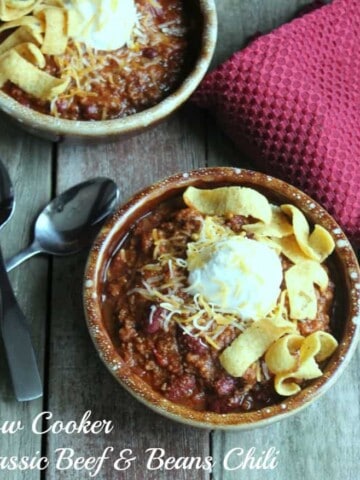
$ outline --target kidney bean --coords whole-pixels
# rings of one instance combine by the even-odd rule
[[[68,100],[64,99],[61,99],[56,102],[56,107],[59,113],[62,114],[66,111],[69,105],[69,104]]]
[[[100,109],[99,106],[93,103],[89,103],[91,104],[85,104],[81,106],[81,111],[82,115],[85,120],[99,120],[101,117]]]
[[[212,411],[218,413],[227,413],[239,411],[247,411],[251,410],[254,401],[251,395],[247,394],[236,394],[238,395],[223,397],[214,397],[209,401],[208,408]]]
[[[147,58],[150,59],[154,59],[158,54],[157,50],[151,47],[147,47],[142,50],[142,55]]]
[[[192,396],[196,388],[196,380],[194,375],[189,374],[185,374],[179,377],[175,377],[170,384],[167,390],[166,394],[169,400],[176,401]]]
[[[236,381],[233,377],[227,376],[226,377],[222,377],[217,380],[216,381],[214,385],[215,390],[219,396],[225,396],[229,395],[234,391],[236,383]]]
[[[145,329],[146,332],[150,334],[154,334],[155,333],[161,328],[165,312],[163,308],[157,306],[154,310],[152,305],[153,312],[150,310],[149,314],[146,320]]]
[[[272,404],[276,402],[276,400],[280,399],[280,396],[275,392],[273,384],[273,379],[271,379],[266,382],[261,384],[257,383],[252,390],[252,392],[255,402],[257,402],[261,405],[268,405]]]

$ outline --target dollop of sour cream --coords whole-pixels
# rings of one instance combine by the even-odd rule
[[[238,313],[244,319],[258,320],[267,315],[275,306],[280,293],[280,287],[283,277],[281,261],[275,251],[266,245],[255,240],[241,237],[231,237],[215,242],[209,246],[205,246],[202,252],[198,252],[203,259],[199,266],[190,271],[188,280],[190,285],[188,291],[192,294],[201,294],[207,302],[212,303],[225,311]]]
[[[69,0],[66,4],[67,9],[72,11],[75,16],[77,25],[75,35],[72,37],[77,41],[82,42],[95,49],[109,51],[118,49],[129,43],[131,38],[132,32],[137,20],[137,13],[134,0]]]

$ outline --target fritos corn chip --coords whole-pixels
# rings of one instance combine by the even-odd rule
[[[39,11],[39,18],[44,19],[45,27],[44,41],[42,47],[42,52],[51,55],[59,55],[65,52],[68,41],[67,30],[67,13],[65,9],[56,7],[47,7]]]
[[[30,43],[26,44],[21,44],[0,56],[0,88],[5,82],[9,80],[21,88],[28,93],[42,99],[50,99],[66,89],[68,85],[68,80],[60,79],[56,78],[41,70],[36,65],[42,68],[45,66],[45,60],[40,50],[33,44]]]
[[[306,337],[298,335],[290,334],[286,335],[273,343],[268,350],[265,356],[266,363],[270,371],[275,374],[275,390],[281,395],[288,396],[297,393],[301,388],[299,384],[293,380],[308,380],[316,378],[323,374],[317,363],[326,359],[332,355],[339,344],[334,337],[328,333],[321,331],[317,331]]]
[[[68,15],[63,2],[56,0],[40,0],[36,1],[30,0],[0,0],[0,18],[3,22],[0,27],[0,32],[7,30],[14,30],[0,45],[0,88],[9,80],[26,92],[42,100],[50,100],[66,90],[69,84],[69,79],[56,78],[43,70],[46,63],[43,53],[53,55],[64,53],[68,40]]]
[[[285,272],[285,280],[288,293],[290,308],[290,318],[300,320],[315,319],[317,314],[317,299],[314,284],[318,285],[322,291],[328,287],[328,276],[326,270],[317,262],[310,260],[306,260],[293,266]]]
[[[0,55],[21,44],[26,43],[32,43],[39,46],[39,39],[33,31],[25,27],[20,27],[6,38],[0,45]]]
[[[278,238],[287,237],[293,233],[293,229],[292,225],[287,216],[283,213],[279,207],[272,206],[272,217],[270,223],[265,223],[261,222],[250,224],[244,225],[243,228],[245,231],[250,232],[256,234],[260,236],[266,236]]]
[[[227,215],[232,214],[236,215],[251,216],[260,220],[267,224],[271,222],[272,214],[271,207],[266,197],[255,190],[250,188],[237,186],[231,186],[212,189],[200,189],[193,187],[188,187],[183,196],[185,203],[189,206],[207,215]]]
[[[15,20],[24,16],[31,12],[36,5],[42,2],[37,0],[0,0],[0,20],[6,22],[10,21]]]
[[[290,235],[285,237],[279,238],[274,238],[271,240],[278,245],[281,250],[282,254],[288,258],[292,263],[296,264],[304,261],[309,260],[309,257],[301,250],[297,241],[294,235]]]
[[[316,225],[311,235],[309,225],[303,213],[299,209],[292,205],[281,205],[282,211],[292,219],[294,234],[300,248],[310,259],[315,260],[321,263],[323,261],[331,254],[335,246],[334,242],[330,234],[320,225]]]
[[[25,27],[25,26],[30,30],[34,30],[39,29],[43,30],[43,26],[40,21],[40,20],[33,16],[25,16],[12,21],[11,21],[3,23],[0,27],[0,32],[1,32],[18,27]]]
[[[286,335],[285,335],[273,343],[266,352],[265,361],[270,371],[275,374],[283,372],[293,371],[297,368],[299,361],[297,354],[303,342],[303,337],[297,333],[291,333]]]
[[[242,377],[249,366],[261,357],[265,353],[272,343],[285,334],[294,331],[296,327],[293,323],[285,320],[262,319],[253,323],[242,333],[224,350],[220,356],[220,361],[225,370],[231,375],[235,377]]]

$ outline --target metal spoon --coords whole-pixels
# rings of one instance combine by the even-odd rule
[[[0,297],[1,301],[0,320],[0,325],[11,376],[16,398],[20,401],[26,401],[35,399],[43,395],[42,385],[31,339],[28,323],[17,302],[7,275],[1,250],[0,248]],[[12,214],[15,205],[14,198],[13,187],[7,171],[0,159],[0,229],[8,221]]]
[[[35,234],[33,243],[25,249],[6,262],[7,271],[11,270],[22,262],[39,253],[44,253],[56,255],[66,255],[76,253],[90,244],[97,233],[102,222],[114,209],[117,203],[119,192],[117,185],[109,178],[98,177],[79,184],[71,188],[52,200],[40,214],[35,224]]]

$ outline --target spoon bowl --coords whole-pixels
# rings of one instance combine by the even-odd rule
[[[39,253],[43,253],[55,255],[66,255],[75,254],[90,244],[95,237],[102,223],[114,209],[118,201],[119,191],[114,181],[104,177],[98,177],[78,184],[67,190],[51,201],[38,216],[35,225],[34,240],[32,244],[7,262],[5,267],[9,271],[27,259]]]

